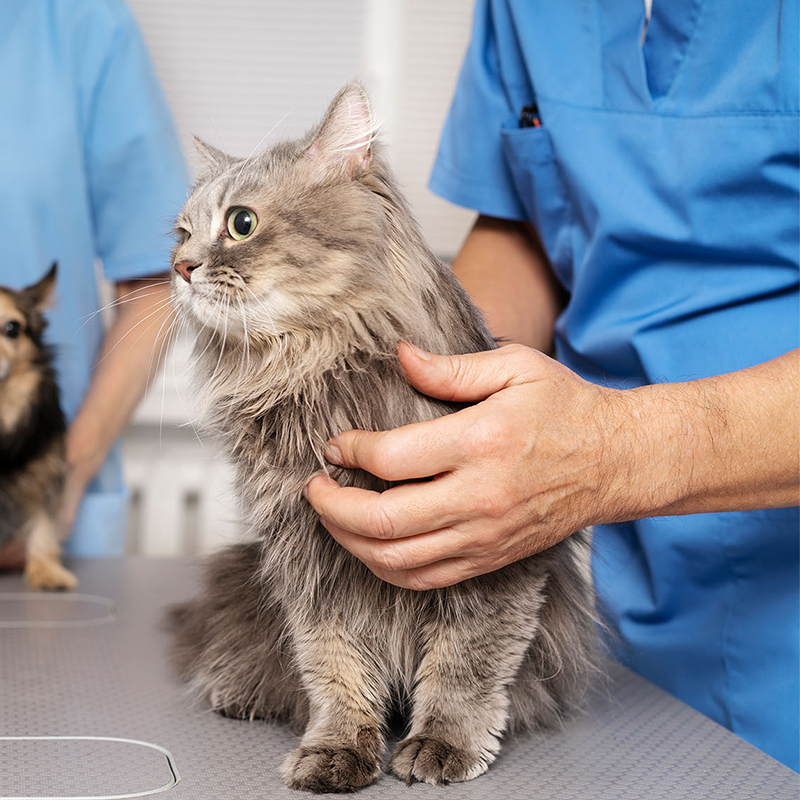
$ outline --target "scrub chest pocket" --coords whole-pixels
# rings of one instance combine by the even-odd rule
[[[572,265],[573,257],[571,239],[572,216],[564,184],[555,155],[550,133],[546,127],[519,127],[517,118],[501,127],[502,147],[521,203],[539,235],[556,274],[564,286],[569,287],[572,282]]]

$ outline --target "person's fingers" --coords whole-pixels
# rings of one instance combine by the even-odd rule
[[[404,588],[416,591],[423,591],[450,586],[484,573],[491,571],[496,568],[480,561],[467,558],[451,558],[415,569],[394,572],[388,570],[370,569],[376,576],[388,583]]]
[[[507,387],[536,379],[540,360],[548,358],[537,351],[517,344],[513,344],[494,350],[461,355],[444,356],[428,353],[402,341],[397,347],[397,355],[410,383],[423,394],[445,400],[459,402],[478,402]]]
[[[324,453],[327,460],[340,466],[361,468],[385,480],[394,481],[411,480],[430,477],[449,471],[464,461],[463,445],[465,432],[472,423],[470,415],[457,412],[433,420],[411,424],[388,431],[374,432],[355,430],[343,432],[330,440]]]
[[[480,422],[481,416],[468,408],[430,421],[420,422],[383,432],[345,431],[329,441],[324,455],[330,462],[345,467],[359,467],[385,480],[400,481],[429,477],[449,471],[462,464],[472,456],[467,443],[475,425]],[[479,401],[504,388],[535,379],[543,355],[526,347],[511,345],[500,350],[457,356],[438,356],[426,353],[402,342],[398,348],[398,355],[411,383],[423,393],[440,398],[459,401]]]
[[[306,485],[306,497],[320,517],[349,532],[375,539],[397,539],[450,527],[470,515],[471,509],[467,503],[453,503],[452,491],[444,480],[394,486],[381,493],[353,487],[341,487],[333,479],[317,474]]]
[[[395,573],[408,571],[447,559],[469,557],[476,554],[472,549],[464,534],[453,528],[448,528],[399,539],[383,540],[361,536],[346,530],[326,519],[321,520],[335,540],[368,566],[372,570]]]

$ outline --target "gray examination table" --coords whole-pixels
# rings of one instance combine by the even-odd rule
[[[166,800],[267,800],[307,796],[284,788],[277,773],[280,763],[298,739],[282,725],[226,719],[193,702],[186,689],[174,681],[165,658],[166,635],[158,627],[164,606],[192,595],[197,582],[197,566],[191,562],[135,559],[80,561],[71,565],[81,580],[80,595],[25,593],[19,576],[0,575],[0,798],[131,798],[163,794]],[[553,734],[511,739],[487,774],[471,782],[439,788],[418,784],[408,788],[388,774],[357,795],[361,798],[513,800],[520,798],[563,800],[677,800],[757,798],[784,800],[798,797],[799,776],[708,719],[626,670],[615,668],[610,688],[593,701],[587,713]]]

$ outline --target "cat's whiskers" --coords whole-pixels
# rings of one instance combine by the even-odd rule
[[[246,370],[248,374],[251,368],[250,357],[250,334],[247,326],[246,311],[243,300],[239,296],[238,300],[242,317],[242,323],[244,330],[244,346],[246,358]]]
[[[165,352],[170,352],[172,344],[172,336],[175,329],[183,324],[179,317],[173,316],[166,333],[160,344],[156,365],[160,364]],[[162,447],[163,422],[166,390],[166,380],[162,377],[162,390],[161,405],[159,425],[159,446]],[[155,347],[151,351],[148,363],[148,383],[151,379],[151,375],[152,363]],[[157,342],[161,335],[161,329],[168,320],[165,319],[156,337]]]
[[[254,291],[246,284],[243,284],[245,290],[251,294],[253,299],[247,303],[254,302],[258,309],[264,312],[271,329],[268,334],[273,335],[277,335],[277,329],[274,318],[268,305],[265,299],[256,295]]]
[[[206,336],[206,343],[202,350],[199,354],[194,354],[194,360],[198,362],[202,362],[203,358],[211,345],[214,342],[216,333],[213,329],[209,329],[207,326],[203,326],[204,335]],[[218,296],[215,300],[212,308],[214,314],[222,304],[224,298],[222,296]]]
[[[271,134],[295,109],[290,109],[276,122],[268,132],[264,135],[244,161],[237,175],[237,180],[241,177],[242,173],[250,160],[252,159],[262,144]]]
[[[278,329],[271,310],[267,304],[264,298],[259,297],[250,287],[245,284],[245,288],[252,296],[258,308],[263,312],[266,317],[271,329],[273,351],[276,350],[280,356],[284,367],[286,383],[288,384],[291,372],[286,355],[285,338],[278,335]]]
[[[244,334],[238,366],[236,373],[236,382],[230,394],[227,413],[223,420],[226,425],[235,410],[239,392],[246,378],[249,371],[249,347],[247,325],[244,313],[244,307],[240,296],[236,295],[235,298],[239,305]],[[246,365],[247,370],[243,369]]]
[[[93,312],[82,317],[84,323],[77,329],[76,333],[81,331],[88,323],[98,315],[103,313],[109,310],[153,295],[160,294],[160,286],[169,285],[170,281],[167,279],[162,281],[148,281],[147,285],[138,288],[130,291],[119,297]]]
[[[179,322],[183,325],[183,320],[181,320],[177,314],[172,314],[163,320],[156,335],[153,348],[152,347],[148,359],[148,384],[154,379],[156,371],[164,356],[165,352],[169,352],[171,346],[171,342],[168,344],[171,332]],[[165,324],[170,323],[166,334],[162,337],[161,333]],[[158,354],[154,367],[153,362],[153,357],[156,351],[156,346],[158,346]]]
[[[223,320],[224,324],[224,328],[221,340],[220,352],[213,372],[209,380],[209,385],[214,386],[215,384],[217,375],[220,369],[226,346],[228,329],[228,314],[230,299],[226,293],[224,297],[225,302]],[[224,380],[221,377],[220,382],[224,384]]]
[[[95,368],[101,364],[138,328],[154,316],[161,313],[172,304],[171,298],[167,297],[164,301],[160,302],[155,309],[151,310],[147,315],[130,328],[96,364]],[[137,338],[134,343],[138,342],[147,333],[147,329],[144,329]]]
[[[196,363],[203,363],[210,348],[219,341],[219,333],[214,326],[202,325],[202,332],[206,339],[205,345],[199,353],[193,353],[192,360]],[[219,294],[214,298],[211,311],[212,315],[219,314],[226,299],[226,295]],[[205,402],[201,402],[199,411],[201,418],[208,410],[208,396],[206,396]],[[223,355],[224,349],[224,340],[216,363],[218,364]],[[197,432],[194,425],[190,420],[188,424]]]
[[[175,361],[173,358],[172,363],[172,372],[173,382],[178,397],[187,419],[180,427],[190,426],[199,444],[205,449],[205,445],[192,418],[192,414],[185,401],[181,392],[179,382],[175,370]],[[180,324],[172,327],[172,341],[166,349],[168,353],[179,337],[183,330],[187,328],[187,324],[185,319],[180,319]],[[163,426],[163,416],[166,385],[166,380],[162,387],[162,410],[161,423]]]

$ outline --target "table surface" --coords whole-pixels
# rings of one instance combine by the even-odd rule
[[[168,637],[159,627],[165,605],[190,597],[198,584],[198,566],[190,561],[131,559],[78,561],[70,564],[81,580],[80,595],[25,593],[19,576],[0,575],[0,798],[138,798],[162,791],[171,800],[240,800],[303,797],[282,787],[278,767],[297,740],[297,735],[281,724],[230,720],[208,711],[174,680],[165,656]],[[440,788],[418,784],[408,788],[388,774],[358,794],[364,798],[528,799],[569,800],[753,799],[786,800],[798,798],[799,776],[728,731],[627,670],[613,666],[608,686],[593,698],[586,713],[555,733],[510,737],[488,773],[471,782]]]

